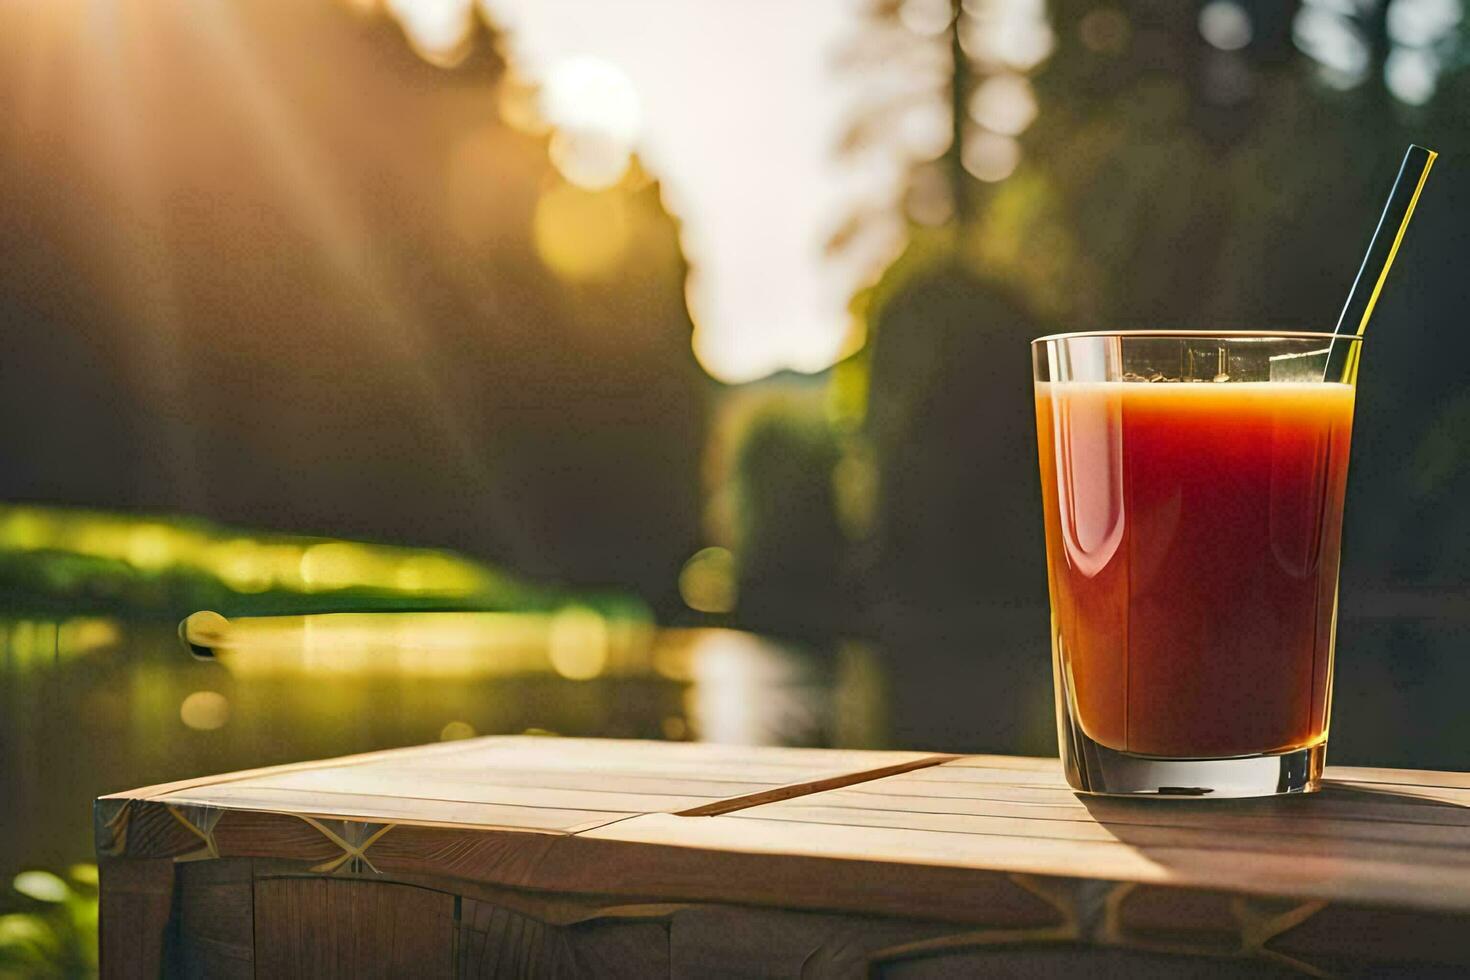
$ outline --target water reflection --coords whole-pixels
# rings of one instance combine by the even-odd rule
[[[727,630],[702,630],[691,636],[676,656],[665,656],[664,671],[688,682],[682,698],[694,733],[703,741],[748,745],[778,744],[821,745],[828,741],[833,708],[827,703],[836,679],[828,666],[793,650],[742,632]]]
[[[191,617],[183,632],[199,657],[190,657],[171,627],[106,619],[1,620],[0,793],[8,823],[18,817],[24,832],[0,834],[0,873],[30,866],[63,866],[91,855],[89,808],[96,795],[177,778],[482,734],[520,733],[776,744],[870,746],[884,744],[881,672],[871,649],[850,645],[828,653],[728,630],[652,628],[575,606],[552,613],[366,614],[225,619],[208,613]]]
[[[191,776],[486,734],[522,733],[793,745],[1047,754],[1055,751],[1044,611],[986,609],[968,629],[938,629],[923,615],[900,624],[876,642],[795,643],[724,629],[655,629],[574,607],[554,613],[355,614],[297,617],[191,619],[188,637],[209,659],[191,658],[170,626],[100,618],[0,619],[0,868],[0,879],[26,867],[62,867],[91,857],[90,802],[103,793]],[[1333,763],[1458,769],[1466,766],[1460,692],[1470,681],[1465,616],[1389,616],[1368,611],[1345,618],[1340,631],[1332,751]]]

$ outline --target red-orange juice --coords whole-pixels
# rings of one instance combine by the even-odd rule
[[[1054,641],[1071,711],[1086,735],[1107,748],[1160,758],[1215,758],[1285,751],[1315,744],[1326,736],[1342,515],[1354,398],[1351,385],[1324,383],[1105,382],[1037,382],[1036,402]]]

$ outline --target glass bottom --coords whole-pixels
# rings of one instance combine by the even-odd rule
[[[1326,740],[1305,748],[1280,753],[1224,758],[1174,759],[1136,755],[1107,748],[1088,737],[1072,717],[1066,696],[1058,697],[1059,738],[1062,762],[1068,783],[1078,792],[1099,795],[1134,796],[1156,796],[1173,798],[1243,798],[1314,792],[1318,790],[1325,758]]]

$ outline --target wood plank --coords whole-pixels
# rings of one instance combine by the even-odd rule
[[[1029,772],[1061,773],[1060,760],[1055,757],[1003,756],[981,754],[963,756],[948,765],[952,768],[972,768]]]
[[[1459,807],[1470,807],[1470,789],[1453,786],[1438,786],[1398,783],[1373,782],[1364,780],[1345,784],[1355,792],[1367,794],[1379,794],[1396,800],[1430,802]]]
[[[1470,772],[1464,772],[1330,766],[1325,769],[1324,777],[1327,782],[1361,783],[1374,783],[1401,786],[1454,787],[1470,790]]]
[[[1085,943],[989,944],[974,942],[966,944],[962,940],[933,952],[879,961],[872,972],[886,980],[950,980],[957,977],[1064,978],[1093,977],[1145,980],[1260,980],[1301,978],[1304,974],[1294,966],[1239,958],[1103,947]]]
[[[1395,963],[1395,970],[1371,971],[1380,975],[1470,976],[1470,931],[1463,916],[1329,906],[1272,942],[1271,948],[1323,966],[1330,974],[1372,975],[1363,964],[1375,961]]]
[[[1374,783],[1398,786],[1421,786],[1439,789],[1448,788],[1470,789],[1470,772],[1441,771],[1363,767],[1327,766],[1324,775],[1324,785],[1365,783]],[[1012,779],[1017,772],[1037,773],[1064,785],[1059,760],[1053,757],[1019,757],[984,755],[963,756],[945,765],[945,770],[972,769],[1005,774],[1001,779]],[[950,778],[931,773],[927,777]]]
[[[918,894],[903,885],[904,874],[875,862],[865,866],[796,857],[764,858],[741,854],[713,855],[693,850],[631,846],[564,834],[404,824],[381,836],[366,853],[373,866],[386,875],[431,875],[566,895],[603,895],[641,901],[736,901],[875,914],[922,915],[942,921],[1033,924],[1050,921],[1056,911],[1002,875],[975,874],[969,870],[935,869]],[[212,834],[221,857],[273,858],[293,862],[296,868],[324,865],[342,856],[344,850],[302,819],[281,812],[225,811]],[[129,835],[129,847],[146,846],[174,855],[197,852],[199,843],[158,803],[135,804],[134,828],[144,832]],[[670,818],[693,825],[724,818]],[[352,873],[344,864],[338,873]]]
[[[497,736],[448,744],[462,747],[451,755],[430,757],[428,764],[440,767],[450,764],[469,774],[500,768],[527,771],[593,771],[661,775],[683,775],[695,778],[715,776],[782,783],[817,779],[847,771],[880,767],[924,757],[930,753],[722,745],[706,743],[675,743],[635,740]],[[412,765],[419,761],[411,756],[414,750],[401,750],[410,755],[397,761]],[[759,778],[746,774],[760,772]]]
[[[99,939],[100,972],[103,978],[157,977],[164,973],[167,951],[171,944],[170,923],[173,905],[174,867],[172,860],[137,860],[105,858],[100,860]]]
[[[572,837],[551,838],[523,881],[525,886],[559,893],[612,895],[654,902],[738,903],[808,910],[853,912],[861,915],[913,917],[948,922],[980,923],[999,928],[1025,928],[1055,925],[1060,917],[1056,907],[1008,875],[958,867],[913,868],[896,866],[880,860],[832,861],[816,850],[805,853],[728,848],[627,843],[610,834],[604,840],[596,836],[618,824]],[[630,818],[629,823],[652,819],[678,827],[706,827],[734,820],[730,817],[691,818],[662,814]]]
[[[1294,900],[1317,899],[1456,912],[1470,912],[1470,793],[1461,774],[1336,769],[1326,791],[1311,796],[1233,801],[1128,800],[1078,796],[1065,786],[1056,760],[512,737],[496,737],[213,777],[113,797],[102,828],[129,857],[198,856],[201,849],[228,858],[280,859],[348,874],[376,869],[388,875],[449,876],[500,888],[641,902],[730,902],[995,925],[1020,921],[1049,929],[1057,911],[1011,876],[1209,890]],[[354,858],[333,836],[359,841],[376,834],[366,854]],[[192,813],[213,822],[207,836],[185,826]]]
[[[391,796],[245,787],[219,786],[211,788],[209,796],[201,798],[188,793],[171,794],[157,802],[212,806],[238,810],[253,810],[351,819],[366,822],[412,822],[459,826],[468,830],[497,828],[565,832],[591,827],[628,816],[635,811],[598,811],[533,805],[517,806],[400,798]]]
[[[894,865],[893,879],[910,892],[924,890],[925,868],[941,867],[1233,890],[1248,893],[1470,912],[1470,876],[1462,863],[1407,863],[1329,854],[1299,854],[1286,861],[1275,855],[1181,846],[1133,845],[1120,840],[1083,841],[1051,838],[982,835],[936,830],[799,823],[751,818],[752,810],[727,816],[695,819],[658,814],[644,815],[588,831],[583,838],[742,854],[791,855]]]
[[[1060,770],[1024,770],[963,766],[945,766],[932,770],[915,773],[908,778],[916,784],[931,783],[940,784],[955,783],[979,783],[1069,789]]]
[[[669,940],[667,923],[659,919],[597,919],[569,925],[553,925],[496,904],[472,899],[461,899],[457,974],[460,978],[541,977],[551,978],[606,977],[614,980],[669,976]]]
[[[99,800],[149,799],[173,792],[238,781],[262,774],[364,764],[398,756],[429,757],[439,753],[450,753],[463,750],[465,745],[476,739],[390,749],[320,760],[309,760],[299,762],[185,779],[102,795]]]
[[[432,770],[417,771],[410,768],[369,767],[339,771],[319,770],[260,777],[224,787],[235,794],[258,788],[390,796],[399,798],[577,809],[616,810],[628,812],[672,811],[738,794],[768,792],[768,782],[725,782],[717,787],[731,792],[699,792],[716,784],[665,778],[635,777],[637,786],[630,786],[627,778],[617,773],[595,773],[562,780],[547,779],[540,786],[528,779],[517,785],[507,783],[500,772],[489,771],[474,779],[458,773],[442,776]],[[175,799],[181,794],[170,794],[160,799]],[[544,785],[556,781],[563,785]]]
[[[1299,823],[1327,819],[1353,823],[1381,822],[1401,826],[1470,827],[1470,809],[1383,794],[1364,794],[1334,786],[1305,799],[1301,797],[1218,801],[1180,800],[1121,800],[1098,797],[1046,798],[1037,801],[1031,793],[1020,799],[1003,787],[940,795],[889,794],[887,784],[859,786],[836,792],[832,798],[846,804],[920,812],[995,812],[999,815],[1027,815],[1040,819],[1072,819],[1089,817],[1123,823],[1177,823],[1229,829],[1244,819],[1274,817]]]
[[[1470,810],[1448,810],[1442,819],[1415,819],[1424,808],[1394,807],[1387,815],[1376,811],[1366,816],[1359,808],[1327,806],[1333,801],[1321,799],[1304,814],[1264,809],[1259,812],[1220,811],[1188,801],[1177,807],[1161,800],[1157,806],[1073,807],[1044,806],[983,798],[886,798],[881,794],[839,790],[822,796],[822,806],[838,811],[921,814],[927,813],[1012,818],[1035,822],[1044,827],[1047,822],[1076,822],[1126,826],[1190,828],[1214,835],[1288,834],[1332,838],[1470,847]]]
[[[249,859],[186,862],[176,866],[174,917],[176,929],[173,962],[179,974],[186,977],[251,978],[255,977],[253,919],[254,886],[252,863]]]
[[[493,737],[243,772],[157,786],[104,798],[112,801],[149,800],[168,804],[290,813],[383,822],[574,832],[639,813],[720,810],[779,799],[940,762],[954,757],[907,752],[878,752],[661,743],[626,740]]]
[[[884,975],[872,966],[871,955],[885,948],[937,939],[967,928],[945,923],[919,922],[904,918],[886,919],[715,905],[682,908],[673,914],[670,928],[671,950],[670,976],[678,978],[738,977],[755,979],[773,977],[827,978],[874,977]]]
[[[1452,787],[1415,787],[1392,784],[1352,783],[1331,783],[1322,793],[1254,800],[1123,800],[1105,797],[1081,797],[1066,786],[1049,786],[1035,782],[977,781],[930,778],[933,770],[925,769],[922,776],[912,774],[861,787],[859,791],[909,799],[961,800],[982,799],[1069,808],[1092,804],[1155,807],[1185,802],[1203,811],[1228,812],[1230,807],[1279,807],[1309,810],[1325,797],[1340,801],[1356,796],[1352,809],[1367,815],[1379,804],[1401,804],[1418,808],[1417,812],[1427,819],[1430,812],[1421,808],[1426,804],[1439,804],[1446,808],[1470,808],[1470,791]]]
[[[971,799],[981,792],[986,798],[1055,806],[1074,807],[1080,805],[1078,795],[1066,786],[1049,786],[1027,782],[987,782],[981,783],[947,782],[939,783],[929,780],[920,780],[910,774],[862,787],[859,791],[877,793],[887,796],[938,799]]]
[[[826,778],[786,786],[702,805],[679,812],[683,816],[692,817],[711,816],[735,811],[755,806],[810,795],[934,766],[950,757],[940,756],[929,756],[893,765],[841,774]]]
[[[373,767],[372,772],[382,774],[439,777],[441,773],[476,786],[489,785],[510,788],[537,787],[551,789],[605,791],[611,786],[620,792],[649,793],[654,794],[675,792],[718,799],[758,790],[770,784],[783,782],[788,775],[772,770],[756,773],[744,767],[740,770],[744,778],[727,778],[695,766],[671,767],[666,772],[645,774],[625,770],[612,773],[602,768],[572,768],[516,769],[500,766],[493,769],[465,771],[461,765],[448,766],[431,762],[423,765],[403,766],[396,764]],[[300,775],[316,776],[314,772]]]
[[[1284,827],[1264,832],[1250,832],[1223,826],[1174,826],[1156,823],[1111,824],[1089,819],[1043,821],[1027,817],[997,816],[961,813],[919,813],[894,810],[828,806],[803,800],[791,805],[759,807],[734,815],[739,818],[809,825],[814,833],[830,825],[953,833],[1011,839],[1040,839],[1081,843],[1121,843],[1138,848],[1186,848],[1261,854],[1304,855],[1377,860],[1411,864],[1446,864],[1470,867],[1470,831],[1459,828],[1429,828],[1449,835],[1438,841],[1406,840],[1398,827],[1381,828],[1377,837],[1366,838],[1335,834],[1306,835]]]
[[[455,965],[455,899],[451,894],[403,885],[351,879],[307,878],[268,878],[255,881],[254,935],[257,972],[260,976],[326,978],[452,977]]]

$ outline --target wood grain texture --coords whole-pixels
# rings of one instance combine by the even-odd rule
[[[1055,978],[1085,977],[1100,980],[1256,980],[1260,978],[1301,978],[1301,970],[1285,965],[1118,948],[1099,948],[1081,944],[1040,944],[989,948],[957,949],[876,964],[869,976],[891,980],[950,980],[962,977]]]
[[[466,899],[461,901],[458,977],[469,979],[544,977],[553,980],[596,977],[614,980],[669,976],[669,942],[667,922],[658,919],[602,917],[570,925],[551,925],[496,904]]]
[[[1342,906],[1329,906],[1269,943],[1271,949],[1314,964],[1332,976],[1383,974],[1390,972],[1370,964],[1395,963],[1403,976],[1470,976],[1470,926],[1464,917],[1441,914],[1418,914],[1401,910],[1372,910]]]
[[[455,897],[446,893],[404,885],[359,880],[291,877],[257,879],[254,888],[254,931],[256,974],[269,977],[340,978],[452,977],[455,969]]]
[[[333,975],[411,961],[413,975],[506,976],[703,976],[739,962],[757,975],[942,977],[972,970],[1067,970],[1101,949],[1095,968],[1125,974],[1176,971],[1187,953],[1202,975],[1231,976],[1241,969],[1361,972],[1372,963],[1470,971],[1470,775],[1335,768],[1320,794],[1257,800],[1128,800],[1079,796],[1065,786],[1057,760],[514,738],[494,738],[262,770],[116,795],[98,802],[98,843],[104,862],[104,955],[128,964],[157,960],[168,938],[173,963],[211,975]],[[177,891],[161,873],[179,859]],[[135,923],[137,935],[123,939],[115,923]]]
[[[247,859],[188,862],[176,865],[172,970],[184,977],[237,978],[244,980],[255,977],[254,950],[254,887],[252,861]]]
[[[104,804],[118,800],[359,818],[368,820],[572,833],[642,813],[697,811],[736,799],[743,805],[844,784],[899,770],[939,763],[954,757],[921,753],[769,748],[609,740],[491,737],[274,768],[161,785],[103,798]]]
[[[102,978],[119,978],[157,977],[163,974],[171,945],[171,921],[175,875],[173,862],[168,860],[139,860],[103,859],[99,862],[100,885],[99,918],[99,953]]]
[[[702,906],[681,910],[671,918],[671,977],[737,977],[800,977],[809,980],[871,976],[874,955],[883,949],[938,939],[954,933],[955,926],[906,919],[882,919],[725,906]]]
[[[345,858],[344,848],[321,830],[377,821],[384,830],[362,855],[375,869],[471,878],[501,885],[708,901],[720,897],[700,868],[719,866],[718,886],[747,901],[778,903],[807,893],[762,884],[790,878],[776,868],[786,857],[899,865],[908,892],[922,892],[942,868],[1006,874],[1029,873],[1470,912],[1470,785],[1465,774],[1338,769],[1314,796],[1233,801],[1124,800],[1078,796],[1065,786],[1056,760],[977,756],[945,760],[914,753],[876,753],[524,738],[493,738],[357,757],[347,762],[256,771],[241,779],[112,800],[128,806],[122,853],[142,857],[193,856],[210,847],[221,856],[295,859],[317,865]],[[840,882],[828,893],[842,910],[877,891]],[[586,871],[602,860],[626,869],[616,879],[599,881]],[[843,871],[811,869],[808,881],[840,880]],[[623,853],[611,842],[653,846]],[[189,824],[213,821],[207,835]]]
[[[907,866],[904,878],[918,882],[934,867],[1086,878],[1470,913],[1470,793],[1464,774],[1338,769],[1321,793],[1302,797],[1222,801],[1126,800],[1079,796],[1066,787],[1055,761],[968,757],[912,772],[754,806],[699,821],[653,813],[588,831],[583,838],[746,854],[811,856]]]

